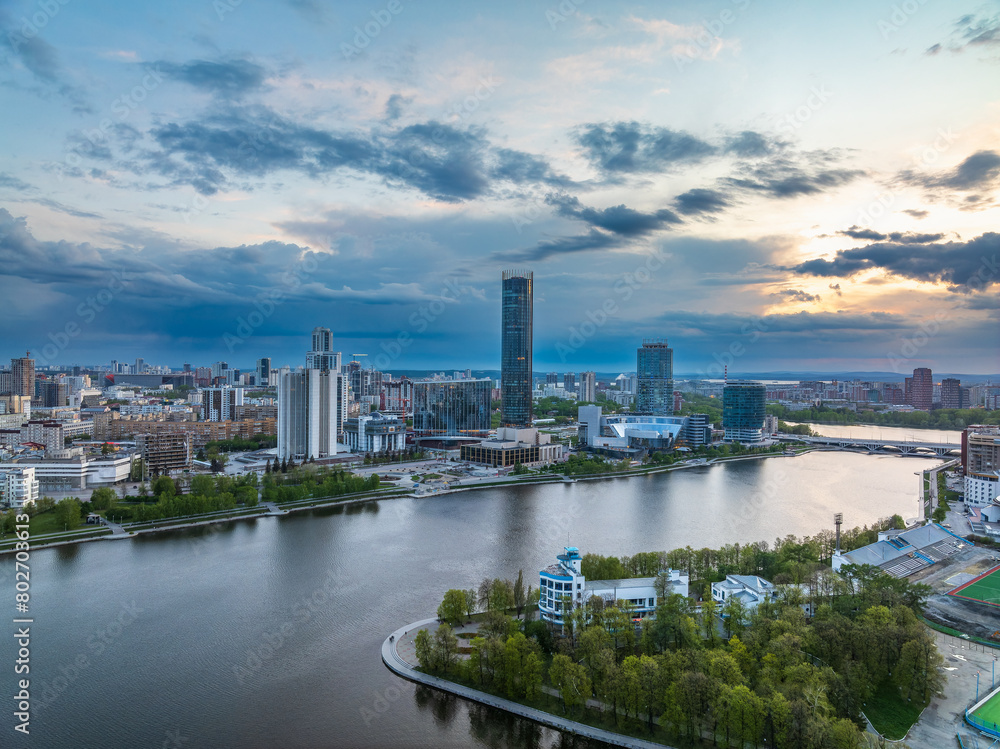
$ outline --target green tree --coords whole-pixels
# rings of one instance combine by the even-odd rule
[[[524,584],[523,575],[523,570],[519,570],[518,576],[512,588],[512,601],[518,618],[520,617],[527,603],[527,596]]]
[[[113,509],[117,502],[118,497],[116,491],[109,487],[101,487],[94,490],[90,499],[90,504],[94,509],[99,511],[104,510],[104,511]]]
[[[59,501],[55,506],[55,511],[57,523],[63,524],[66,530],[72,530],[80,526],[81,522],[81,504],[79,500],[75,498],[66,498]]]
[[[165,497],[174,497],[177,493],[177,489],[175,483],[171,477],[163,475],[158,477],[153,481],[152,488],[153,495],[158,498]]]
[[[442,602],[437,609],[437,614],[438,618],[445,622],[452,622],[456,624],[460,624],[466,609],[466,591],[458,589],[449,589],[445,594]]]
[[[561,654],[556,654],[553,658],[549,671],[549,677],[551,682],[559,691],[563,701],[564,707],[568,709],[576,706],[585,704],[591,693],[591,686],[585,669],[579,664],[573,662],[568,656]]]
[[[432,651],[432,646],[430,634],[426,629],[420,629],[414,639],[415,650],[415,654],[422,669],[426,671],[433,670]]]
[[[926,632],[920,631],[917,636],[903,644],[898,662],[892,675],[904,699],[915,700],[921,704],[928,704],[932,696],[942,693],[945,683],[942,669],[945,662],[937,649],[934,641]]]
[[[446,624],[441,624],[435,632],[433,639],[432,653],[435,666],[446,674],[450,672],[458,660],[458,641],[451,627]]]

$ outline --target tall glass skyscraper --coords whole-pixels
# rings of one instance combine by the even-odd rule
[[[503,271],[502,276],[502,345],[501,368],[501,425],[513,427],[529,427],[532,420],[532,368],[533,272]]]
[[[760,382],[743,381],[726,383],[723,390],[723,414],[724,440],[729,441],[750,443],[763,441],[763,426],[765,414],[766,387]]]
[[[636,405],[638,414],[669,416],[673,414],[673,394],[674,386],[672,366],[672,350],[665,339],[649,339],[643,341],[642,347],[637,350],[637,384]]]

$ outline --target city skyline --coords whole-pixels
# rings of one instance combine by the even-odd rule
[[[630,340],[668,336],[676,352],[675,371],[708,374],[721,357],[740,373],[931,370],[996,375],[1000,160],[997,125],[1000,13],[979,2],[880,7],[860,2],[792,11],[739,0],[648,8],[617,3],[507,4],[501,9],[425,4],[295,3],[264,9],[224,0],[160,9],[122,5],[102,13],[81,5],[0,4],[6,110],[0,133],[13,145],[0,165],[0,293],[13,300],[0,327],[3,360],[31,351],[40,366],[144,358],[159,362],[299,362],[305,320],[331,328],[336,350],[387,356],[385,369],[500,368],[498,271],[530,266],[542,284],[534,300],[535,371],[624,371]]]

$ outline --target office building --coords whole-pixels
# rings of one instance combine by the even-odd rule
[[[202,390],[202,420],[207,421],[227,421],[236,419],[237,407],[244,406],[244,389],[239,387],[232,387],[228,385],[218,387],[206,388]]]
[[[518,464],[526,465],[555,463],[566,459],[566,450],[564,444],[552,443],[550,434],[543,434],[533,428],[518,429],[511,427],[500,427],[493,438],[474,444],[461,445],[460,456],[462,460],[489,465],[495,467],[512,467]]]
[[[256,365],[255,386],[260,387],[270,387],[270,382],[271,360],[269,357],[264,357],[257,360]]]
[[[532,421],[532,346],[533,324],[533,276],[532,272],[504,271],[502,275],[502,300],[501,321],[502,325],[501,378],[501,425],[515,428],[529,427]]]
[[[932,371],[928,368],[915,368],[908,384],[910,385],[910,398],[908,403],[918,410],[931,410],[933,399],[933,386]]]
[[[582,372],[580,378],[578,392],[578,400],[582,402],[592,403],[596,402],[596,376],[595,372]]]
[[[763,429],[765,412],[765,399],[766,389],[764,385],[758,382],[727,382],[723,390],[723,417],[724,439],[728,442],[755,443],[763,440]]]
[[[35,375],[35,360],[30,357],[30,352],[26,352],[25,357],[19,358],[12,358],[11,363],[11,375],[10,394],[33,397],[35,393],[34,387]]]
[[[492,383],[490,379],[464,379],[437,381],[418,381],[413,383],[413,427],[415,435],[420,437],[439,436],[488,436],[491,426],[491,403]]]
[[[337,453],[337,440],[343,426],[340,417],[342,375],[338,372],[309,369],[293,372],[286,367],[278,372],[278,459],[291,459],[299,460],[332,456]]]
[[[406,431],[405,421],[394,416],[374,412],[347,419],[344,428],[345,442],[349,450],[360,453],[385,453],[400,452],[406,449],[405,439]]]
[[[672,415],[674,411],[674,388],[672,358],[672,350],[665,339],[650,339],[643,341],[642,347],[637,350],[637,372],[638,390],[636,394],[637,412],[641,414],[667,416]]]

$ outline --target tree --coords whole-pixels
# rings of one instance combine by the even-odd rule
[[[425,670],[433,670],[431,639],[427,629],[421,629],[417,634],[414,641],[415,649],[415,654],[421,667]]]
[[[942,669],[944,662],[936,647],[934,640],[921,630],[918,635],[904,644],[901,649],[899,660],[894,670],[893,677],[899,687],[901,695],[907,700],[915,700],[921,704],[927,704],[933,696],[942,692],[945,684]]]
[[[520,617],[526,605],[527,599],[523,578],[523,570],[519,570],[517,578],[514,584],[512,593],[513,603],[518,617]]]
[[[174,481],[168,476],[163,476],[156,478],[153,482],[152,487],[152,491],[155,496],[159,498],[166,497],[174,497],[177,493],[177,489]]]
[[[90,503],[95,510],[111,510],[116,504],[118,497],[114,489],[107,487],[101,487],[94,490],[90,499]]]
[[[557,654],[553,658],[549,671],[549,676],[552,683],[560,692],[565,708],[569,708],[585,704],[591,693],[591,685],[585,669],[579,664],[573,662],[567,655]]]
[[[447,674],[458,660],[458,641],[451,627],[446,624],[441,624],[435,632],[433,639],[432,653],[435,666]]]
[[[449,589],[445,594],[442,602],[437,609],[437,614],[438,618],[445,622],[452,622],[460,624],[466,609],[466,591],[455,589]]]
[[[55,510],[57,522],[64,525],[66,530],[72,530],[80,526],[81,522],[81,504],[77,498],[66,498],[59,501],[55,506]]]
[[[464,607],[467,616],[470,621],[472,616],[475,612],[477,607],[477,594],[476,590],[470,588],[464,592],[465,603]]]

